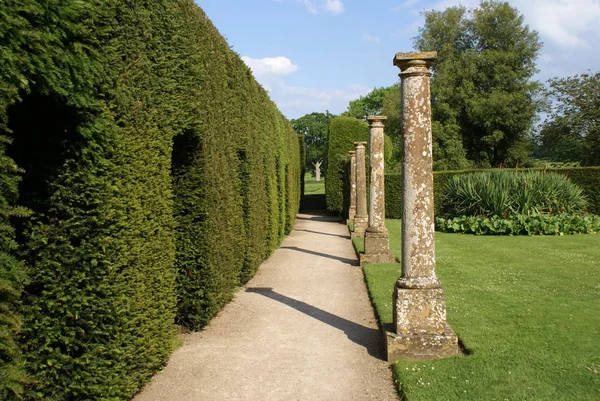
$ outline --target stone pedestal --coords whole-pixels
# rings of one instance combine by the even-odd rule
[[[356,213],[356,156],[355,151],[349,151],[350,173],[350,203],[348,213],[348,217],[347,224],[353,223]]]
[[[355,142],[356,170],[356,214],[354,218],[354,230],[352,234],[352,238],[357,237],[363,237],[368,224],[366,189],[366,178],[365,155],[365,148],[366,142]]]
[[[387,230],[385,226],[385,196],[384,177],[385,173],[384,158],[384,121],[388,118],[384,116],[369,116],[367,119],[370,125],[370,155],[369,212],[369,224],[365,232],[364,253],[360,255],[360,263],[391,263],[396,261],[395,257],[389,250],[389,238]]]
[[[393,312],[394,319],[393,332],[386,332],[388,361],[400,358],[419,359],[445,357],[459,354],[458,338],[446,322],[446,306],[440,283],[435,274],[435,256],[431,117],[430,80],[430,66],[437,56],[435,52],[425,53],[397,53],[393,63],[401,69],[400,77],[402,82],[402,129],[404,140],[403,181],[402,256],[402,275],[397,282],[394,293]]]

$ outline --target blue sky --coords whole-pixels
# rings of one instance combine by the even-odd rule
[[[440,9],[459,4],[470,8],[479,4],[478,0],[227,0],[196,0],[231,46],[251,68],[256,78],[267,90],[282,112],[290,119],[315,111],[339,114],[345,110],[349,101],[367,93],[375,87],[388,86],[398,81],[398,69],[391,64],[395,53],[413,50],[413,38],[423,24],[422,10]],[[600,0],[509,0],[524,16],[526,24],[539,32],[544,45],[537,64],[540,71],[535,78],[544,81],[554,76],[564,77],[589,71],[596,72],[600,69]]]

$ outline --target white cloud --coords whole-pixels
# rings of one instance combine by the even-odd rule
[[[335,15],[341,14],[344,10],[344,8],[343,4],[341,0],[325,0],[324,8],[329,12]]]
[[[545,42],[549,41],[561,48],[577,47],[584,48],[592,47],[600,36],[597,28],[600,23],[600,1],[596,0],[514,0],[510,2],[524,15],[526,23],[539,32]]]
[[[304,5],[309,13],[313,14],[317,14],[318,12],[317,8],[313,1],[309,0],[297,0],[300,2]]]
[[[342,0],[296,0],[300,3],[303,4],[309,13],[313,14],[317,14],[321,11],[329,12],[334,15],[340,15],[344,10],[344,6]]]
[[[242,56],[242,60],[248,65],[256,76],[282,76],[292,74],[298,70],[298,66],[292,63],[290,59],[282,56],[271,58],[254,59],[247,56]]]
[[[374,35],[370,35],[369,33],[363,35],[362,40],[365,41],[379,44],[381,41],[380,37]]]
[[[271,97],[282,111],[289,118],[297,118],[314,111],[323,111],[328,110],[334,114],[338,114],[346,110],[349,102],[369,93],[373,88],[366,87],[361,85],[348,85],[342,88],[320,88],[295,86],[277,85],[270,93]]]

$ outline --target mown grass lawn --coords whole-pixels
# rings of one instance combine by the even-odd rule
[[[315,177],[312,176],[311,173],[305,173],[305,187],[304,194],[308,195],[325,194],[324,178],[321,178],[321,181],[317,182]]]
[[[502,237],[436,233],[437,273],[442,282],[447,302],[448,321],[471,354],[450,359],[423,361],[397,361],[393,367],[400,393],[408,400],[600,400],[600,234],[553,237]],[[392,323],[392,293],[395,281],[400,276],[400,265],[374,265],[364,267],[369,290],[383,324]],[[387,221],[393,251],[400,256],[400,220]]]

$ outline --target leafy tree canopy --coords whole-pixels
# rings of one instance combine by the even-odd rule
[[[540,132],[540,154],[557,161],[577,161],[585,165],[600,165],[600,73],[589,73],[561,79],[555,78],[549,80],[548,94],[551,100],[549,115],[544,123]]]
[[[301,134],[305,136],[306,150],[306,161],[308,166],[312,169],[312,164],[320,160],[325,160],[327,148],[327,139],[329,123],[334,116],[328,110],[325,113],[315,112],[305,115],[297,119],[291,120],[292,125],[297,134]],[[325,165],[321,167],[322,172],[325,167]]]
[[[505,1],[481,1],[477,8],[469,10],[461,6],[454,6],[441,11],[435,10],[424,12],[425,24],[413,42],[420,51],[438,51],[438,60],[433,64],[432,93],[433,105],[434,165],[435,169],[458,169],[468,167],[473,163],[479,166],[513,165],[527,157],[531,150],[530,133],[539,104],[537,97],[541,87],[539,83],[531,79],[536,72],[535,61],[542,46],[538,33],[524,24],[522,15]]]

